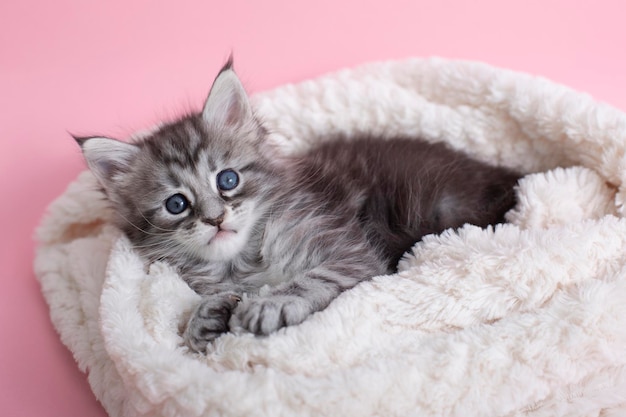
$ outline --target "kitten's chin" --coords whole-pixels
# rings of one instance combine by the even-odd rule
[[[220,230],[215,235],[208,243],[208,245],[202,250],[202,256],[206,261],[213,262],[220,262],[232,260],[234,258],[243,250],[246,244],[247,240],[246,234],[244,233],[227,230]]]

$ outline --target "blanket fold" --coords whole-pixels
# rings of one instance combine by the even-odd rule
[[[193,354],[181,345],[180,328],[199,299],[168,265],[159,262],[146,267],[123,235],[109,223],[110,212],[90,172],[83,172],[52,205],[37,231],[39,243],[35,268],[56,329],[89,379],[93,391],[111,416],[424,416],[607,416],[626,415],[626,221],[623,217],[626,197],[626,114],[551,81],[478,63],[429,59],[410,60],[369,64],[253,96],[253,104],[282,152],[299,153],[335,134],[371,133],[382,137],[415,135],[430,141],[443,141],[479,159],[527,172],[518,187],[519,204],[507,214],[508,224],[482,229],[469,225],[426,237],[402,258],[396,275],[376,277],[339,296],[329,307],[300,324],[261,338],[246,334],[225,334],[212,345],[206,355]]]

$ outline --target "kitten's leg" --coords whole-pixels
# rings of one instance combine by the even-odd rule
[[[241,327],[257,335],[266,335],[283,327],[301,323],[310,315],[325,308],[342,292],[353,287],[359,282],[367,280],[381,272],[378,268],[357,263],[353,265],[344,265],[335,267],[321,266],[313,269],[287,283],[277,286],[267,295],[248,299],[240,303],[233,313],[230,323],[231,328]]]
[[[199,352],[205,351],[207,345],[221,335],[229,330],[228,324],[233,311],[241,299],[237,294],[230,292],[226,292],[217,294],[205,296],[193,312],[189,321],[183,334],[183,338],[187,346],[194,351]]]

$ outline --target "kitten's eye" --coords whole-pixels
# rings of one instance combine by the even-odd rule
[[[173,195],[166,200],[165,205],[168,212],[175,215],[183,212],[189,207],[189,202],[185,196],[179,193]]]
[[[230,169],[225,170],[220,172],[217,176],[217,185],[220,190],[225,191],[229,191],[234,189],[238,186],[239,182],[239,176],[234,170]]]

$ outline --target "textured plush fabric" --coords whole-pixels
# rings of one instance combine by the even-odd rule
[[[110,215],[90,173],[84,172],[50,208],[40,227],[36,271],[51,309],[52,321],[83,371],[88,372],[91,387],[111,416],[526,416],[614,416],[626,414],[626,223],[624,213],[626,166],[626,115],[581,94],[545,80],[476,63],[420,59],[372,64],[254,96],[255,107],[272,132],[272,138],[284,152],[298,152],[334,133],[370,132],[376,135],[416,135],[432,141],[446,141],[480,159],[530,172],[519,184],[519,205],[508,214],[509,224],[485,230],[470,226],[423,239],[401,262],[398,275],[377,277],[347,292],[299,326],[283,329],[267,338],[228,334],[217,340],[206,357],[189,353],[181,344],[179,330],[198,298],[166,264],[155,264],[146,269],[125,238],[106,222]]]

